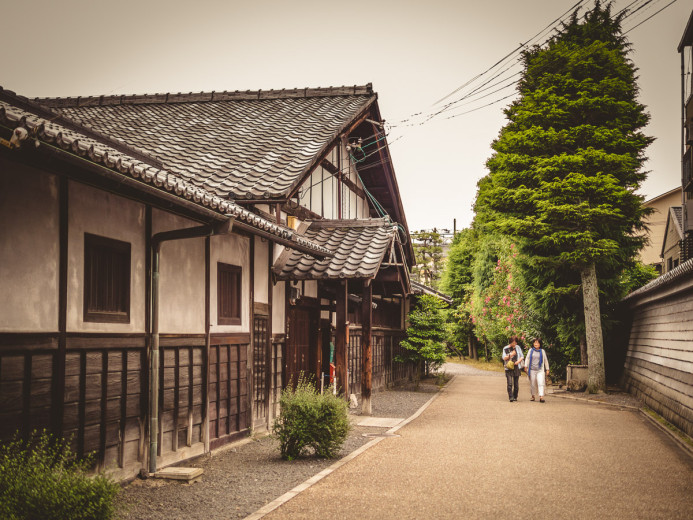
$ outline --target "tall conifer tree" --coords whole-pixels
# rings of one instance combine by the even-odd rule
[[[644,106],[637,102],[636,69],[628,57],[629,46],[621,30],[622,15],[611,17],[611,3],[604,6],[599,3],[581,19],[576,13],[546,45],[533,47],[522,54],[524,72],[518,87],[520,96],[505,112],[509,121],[492,145],[494,153],[487,163],[490,174],[480,181],[477,202],[477,224],[520,237],[524,252],[532,259],[537,270],[558,273],[570,269],[580,274],[589,365],[588,387],[591,392],[603,391],[606,385],[599,294],[598,271],[617,272],[630,264],[643,242],[637,231],[643,229],[643,198],[634,193],[646,176],[642,169],[645,148],[653,140],[640,132],[649,119]]]

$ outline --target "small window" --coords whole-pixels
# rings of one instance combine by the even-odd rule
[[[84,307],[83,318],[85,322],[130,323],[130,281],[131,247],[129,243],[85,233],[84,254]]]
[[[219,262],[217,275],[218,295],[217,303],[218,313],[218,325],[241,325],[241,278],[242,272],[241,267],[227,264]]]

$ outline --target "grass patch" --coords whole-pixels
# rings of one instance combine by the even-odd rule
[[[447,357],[446,362],[450,363],[467,365],[479,369],[489,371],[500,372],[504,371],[503,363],[499,360],[493,359],[489,361],[483,360],[485,359],[476,360],[469,358],[461,359],[457,357]]]
[[[693,439],[692,439],[674,425],[669,422],[654,411],[646,406],[643,406],[643,409],[646,413],[673,433],[685,443],[693,449]]]

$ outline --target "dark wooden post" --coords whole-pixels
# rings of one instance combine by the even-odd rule
[[[362,386],[361,390],[362,398],[362,415],[372,415],[371,399],[372,385],[372,285],[371,280],[364,282],[362,303],[361,310],[362,334]]]
[[[337,287],[336,312],[335,351],[335,375],[337,379],[337,388],[341,390],[344,394],[345,398],[349,397],[348,389],[347,366],[347,345],[348,325],[347,321],[348,303],[348,280],[343,280]]]

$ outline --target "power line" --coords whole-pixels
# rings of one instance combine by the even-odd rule
[[[408,124],[391,124],[391,127],[410,126],[421,125],[428,122],[437,116],[448,110],[454,105],[471,98],[481,93],[486,92],[491,88],[508,79],[500,80],[495,83],[492,82],[499,79],[502,75],[514,67],[519,66],[519,62],[515,62],[496,74],[473,90],[446,105],[440,109],[427,115],[423,112],[416,113],[401,121]],[[634,0],[617,12],[614,16],[614,18],[620,17],[620,22],[623,22],[634,15],[639,12],[644,12],[652,8],[660,0],[654,0],[654,5],[652,0]],[[477,75],[462,86],[451,93],[446,98],[454,94],[470,84],[475,80],[491,71],[500,63],[509,57],[518,52],[519,47],[510,53],[483,72]],[[448,119],[470,113],[497,103],[513,96],[509,95],[492,102],[473,109],[445,118]],[[641,25],[677,1],[673,0],[671,2],[641,22],[621,34],[624,35]],[[557,25],[552,23],[528,41],[529,42],[546,31],[546,28],[557,29]],[[426,117],[420,122],[412,121],[413,117],[424,116]],[[565,13],[555,20],[563,23],[565,15]],[[580,51],[577,49],[568,55],[576,55]],[[472,103],[491,94],[489,94],[478,97]],[[521,75],[521,72],[517,72],[508,78]],[[500,88],[493,92],[498,92],[504,89]],[[574,7],[578,6],[583,2],[578,2]],[[546,44],[550,38],[542,43],[542,45]],[[642,4],[637,7],[632,8],[638,4]],[[505,86],[506,89],[512,83]]]
[[[676,2],[678,0],[672,0],[672,1],[660,9],[644,20],[638,24],[633,27],[632,27],[626,32],[622,34],[627,34],[638,27],[646,22],[658,14],[662,11],[670,6]]]
[[[586,0],[580,0],[575,4],[571,8],[556,19],[534,36],[525,42],[520,44],[513,50],[484,71],[478,74],[473,78],[469,80],[464,84],[434,103],[435,105],[443,101],[453,95],[467,86],[477,79],[485,75],[502,63],[507,59],[517,53],[529,43],[543,33],[548,28],[552,27],[568,13],[571,13],[581,5]]]

